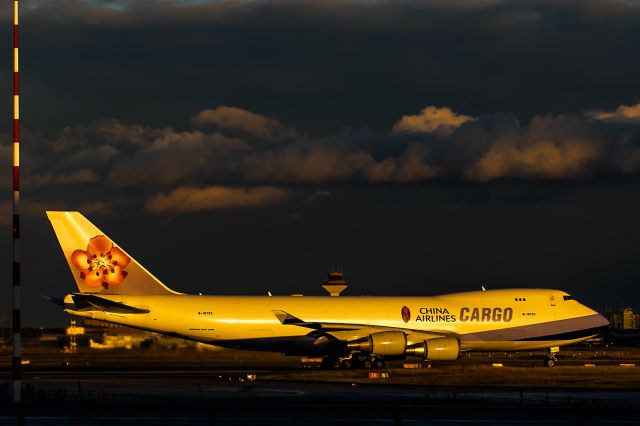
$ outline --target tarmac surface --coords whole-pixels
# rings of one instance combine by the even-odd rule
[[[20,407],[7,403],[0,405],[0,425],[14,425],[19,412],[27,425],[142,425],[153,424],[190,425],[280,425],[284,424],[317,425],[448,425],[455,424],[478,425],[536,425],[540,424],[567,425],[640,425],[640,389],[615,390],[538,388],[533,389],[490,387],[461,387],[409,385],[397,385],[381,380],[363,379],[338,382],[274,380],[260,378],[307,372],[278,369],[274,371],[264,370],[224,369],[182,370],[101,371],[41,371],[27,373],[24,378],[24,403]],[[538,369],[555,375],[562,371],[563,366],[552,369]],[[346,377],[363,376],[363,372],[340,372]],[[9,377],[4,373],[0,378],[0,385],[8,386]],[[384,370],[391,376],[404,373],[396,369]],[[532,368],[519,368],[522,375]]]
[[[31,425],[239,425],[459,425],[640,425],[640,358],[637,351],[615,351],[565,352],[558,367],[544,368],[536,357],[487,354],[463,358],[456,362],[420,364],[421,368],[403,369],[403,361],[391,362],[386,370],[322,370],[302,366],[298,360],[252,355],[203,354],[193,351],[161,352],[127,351],[96,354],[90,352],[74,354],[33,353],[28,356],[30,364],[23,367],[23,404],[9,403],[11,387],[8,364],[0,372],[0,425],[26,424]],[[380,378],[370,378],[369,373],[379,374]]]

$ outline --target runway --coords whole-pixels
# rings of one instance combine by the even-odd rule
[[[464,400],[469,402],[500,403],[518,403],[525,401],[535,405],[563,405],[569,400],[573,405],[583,403],[605,405],[630,405],[640,402],[640,390],[576,389],[564,390],[554,387],[536,389],[488,387],[450,386],[443,382],[440,386],[399,385],[379,380],[364,379],[365,373],[347,373],[343,377],[347,379],[357,376],[359,380],[327,381],[323,382],[319,380],[323,373],[313,375],[317,380],[293,381],[284,379],[272,380],[293,374],[289,371],[206,369],[201,370],[89,371],[43,371],[27,375],[24,380],[26,396],[32,399],[44,399],[50,395],[62,395],[69,400],[111,400],[144,401],[173,400],[189,402],[204,400],[226,401],[263,400],[284,400],[300,402],[332,402],[350,400],[365,400],[373,402],[403,401],[410,402]],[[400,374],[399,370],[386,370],[391,375]],[[558,367],[553,373],[546,369],[539,369],[552,374],[563,369]],[[301,375],[305,372],[296,372]]]
[[[369,425],[373,424],[442,425],[460,424],[473,425],[499,424],[504,425],[530,425],[539,424],[570,425],[581,424],[610,425],[619,424],[640,425],[640,392],[636,390],[559,390],[552,388],[535,390],[386,384],[380,381],[332,382],[265,380],[260,378],[284,374],[281,370],[262,370],[249,372],[239,369],[205,369],[201,370],[87,371],[42,371],[29,373],[25,378],[25,403],[21,408],[28,425],[134,425],[156,424],[187,425],[209,424],[230,425],[280,425],[284,424],[327,425]],[[15,424],[16,406],[6,403],[0,407],[0,424]],[[8,377],[3,376],[1,385],[8,386]],[[256,380],[250,381],[246,374],[255,374]]]
[[[93,414],[89,413],[89,409],[77,411],[73,416],[66,415],[59,410],[45,411],[33,416],[27,414],[24,422],[28,425],[42,426],[61,425],[79,425],[86,426],[114,424],[125,425],[225,425],[233,426],[258,425],[270,426],[275,425],[355,425],[420,425],[431,426],[464,424],[469,425],[560,425],[638,425],[640,421],[630,415],[626,418],[617,413],[609,412],[603,413],[586,410],[546,410],[542,411],[505,409],[500,411],[471,408],[460,409],[442,408],[431,408],[428,413],[417,407],[382,407],[374,411],[328,407],[315,407],[311,409],[304,407],[238,407],[231,409],[216,409],[208,407],[150,407],[136,408],[119,406],[99,407],[89,407]],[[0,421],[1,425],[13,425],[17,420],[12,416],[1,416]],[[94,413],[105,409],[127,413],[122,415]]]

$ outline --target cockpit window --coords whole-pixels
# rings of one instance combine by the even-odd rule
[[[564,301],[571,300],[573,300],[572,296],[568,295],[564,295],[563,298]]]

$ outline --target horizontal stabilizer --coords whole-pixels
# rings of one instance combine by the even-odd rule
[[[151,312],[147,309],[139,308],[106,299],[95,295],[87,294],[73,294],[72,297],[75,307],[74,311],[102,311],[111,313],[130,314],[141,314]]]
[[[51,296],[41,295],[41,297],[48,301],[49,301],[61,307],[64,307],[64,300]]]

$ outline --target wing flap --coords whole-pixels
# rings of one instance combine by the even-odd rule
[[[101,311],[110,313],[129,314],[140,314],[149,313],[150,309],[139,308],[110,300],[91,294],[73,294],[72,296],[76,311]]]

